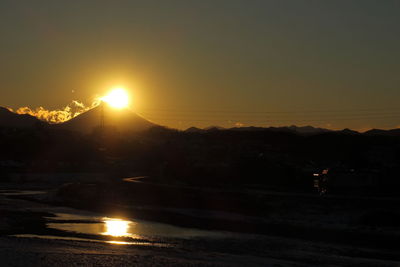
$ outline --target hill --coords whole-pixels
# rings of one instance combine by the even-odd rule
[[[100,127],[103,122],[104,127],[113,128],[120,132],[138,132],[146,130],[151,128],[157,125],[145,119],[134,112],[128,109],[124,109],[120,110],[112,108],[105,104],[102,104],[86,112],[81,114],[70,120],[60,124],[53,126],[62,129],[80,132],[86,134],[92,132],[94,128]]]
[[[382,129],[370,129],[372,130],[367,131],[364,133],[365,135],[374,136],[400,136],[400,129],[380,130]]]
[[[273,127],[259,127],[253,126],[241,127],[225,128],[217,126],[212,126],[202,129],[197,128],[195,127],[191,127],[185,130],[185,132],[191,132],[191,133],[195,132],[197,133],[201,132],[224,131],[251,132],[259,132],[263,131],[274,132],[282,132],[293,133],[301,135],[310,135],[323,133],[332,132],[332,131],[327,129],[321,128],[317,128],[310,126],[297,126],[291,125],[293,126]]]
[[[6,108],[2,107],[0,107],[0,127],[19,128],[26,128],[31,127],[35,125],[45,124],[45,122],[43,122],[35,117],[32,116],[27,114],[18,114],[11,111]]]

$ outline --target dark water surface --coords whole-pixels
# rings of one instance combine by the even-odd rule
[[[103,215],[69,208],[57,207],[49,207],[35,208],[36,211],[51,213],[53,216],[45,218],[49,221],[45,226],[49,229],[59,230],[71,234],[71,236],[58,236],[30,234],[25,234],[13,235],[22,238],[30,238],[55,239],[77,241],[88,241],[105,242],[114,244],[141,245],[146,245],[146,242],[126,241],[120,241],[121,238],[136,240],[163,240],[166,238],[188,239],[203,238],[212,239],[231,238],[240,234],[218,231],[211,231],[182,227],[150,221],[103,216]],[[21,196],[45,194],[45,191],[17,190],[0,190],[0,195],[7,196]],[[83,234],[91,236],[105,236],[112,240],[105,241],[96,239],[75,237],[76,234]],[[157,243],[151,242],[150,245],[157,245]]]

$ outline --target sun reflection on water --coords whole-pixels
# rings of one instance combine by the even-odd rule
[[[88,215],[77,213],[55,213],[56,217],[49,217],[50,222],[46,224],[47,228],[63,231],[70,233],[72,238],[77,238],[74,233],[81,233],[91,235],[100,235],[107,236],[100,241],[118,245],[146,245],[149,240],[152,240],[148,244],[152,245],[154,241],[160,240],[163,238],[180,238],[187,239],[199,237],[222,238],[231,237],[231,233],[226,233],[179,227],[171,225],[149,221],[133,220],[133,221],[121,219],[117,217],[103,217],[96,215]],[[61,237],[64,238],[70,238],[70,237]]]
[[[131,221],[124,220],[120,219],[110,218],[104,218],[105,230],[106,231],[101,234],[106,235],[108,235],[116,237],[126,236],[130,236],[131,235],[129,232],[129,228],[132,223]]]

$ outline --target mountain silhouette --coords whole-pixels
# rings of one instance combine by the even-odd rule
[[[108,128],[113,128],[120,132],[138,132],[146,130],[158,125],[155,124],[145,119],[134,112],[128,109],[121,109],[121,110],[113,108],[104,103],[79,115],[72,119],[60,124],[54,125],[56,128],[80,132],[86,134],[91,133],[94,129],[99,127],[102,125]]]
[[[6,108],[2,107],[0,107],[0,127],[21,128],[26,128],[34,126],[34,125],[45,124],[45,122],[43,122],[35,117],[27,114],[18,114],[13,112]]]
[[[373,136],[400,136],[400,129],[398,128],[396,129],[385,130],[379,129],[372,129],[363,133],[366,135]]]
[[[151,122],[142,117],[131,110],[127,109],[115,109],[104,103],[98,106],[85,112],[66,122],[57,124],[50,124],[35,117],[28,114],[18,114],[4,107],[0,107],[0,127],[7,128],[28,128],[38,126],[49,127],[55,129],[61,129],[79,132],[84,134],[88,134],[102,125],[107,128],[112,128],[120,132],[138,132],[147,130],[156,126],[166,128]],[[217,126],[212,126],[204,128],[191,127],[185,130],[186,132],[198,133],[220,131],[238,131],[253,132],[257,131],[286,132],[301,135],[311,135],[325,133],[337,133],[349,135],[384,136],[400,136],[400,128],[386,130],[380,129],[372,129],[362,133],[348,129],[337,131],[309,126],[294,126],[270,127],[257,127],[253,126],[241,127],[225,128]]]
[[[261,127],[251,126],[241,127],[225,128],[217,126],[212,126],[202,129],[197,128],[195,127],[191,127],[185,130],[185,132],[206,132],[226,130],[227,131],[252,132],[262,131],[277,132],[286,132],[293,133],[301,135],[310,135],[324,133],[328,132],[332,132],[332,130],[322,128],[318,128],[310,126],[299,126],[291,125],[293,126],[271,127]]]
[[[192,133],[197,133],[202,132],[205,130],[195,127],[190,127],[186,129],[185,132]]]
[[[293,125],[288,127],[286,127],[290,130],[300,134],[316,134],[328,132],[330,132],[332,131],[324,128],[319,128],[311,126],[297,126]]]

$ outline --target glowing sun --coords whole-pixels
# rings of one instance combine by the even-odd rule
[[[120,88],[116,88],[111,91],[105,96],[100,99],[105,102],[111,106],[112,107],[120,109],[127,107],[129,103],[129,96],[125,89]]]

